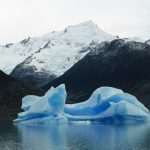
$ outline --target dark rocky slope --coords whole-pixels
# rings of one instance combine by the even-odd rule
[[[150,46],[146,44],[132,41],[128,42],[122,39],[118,39],[111,42],[105,42],[99,45],[76,64],[63,75],[42,87],[45,90],[49,89],[52,86],[56,86],[65,82],[68,95],[67,102],[72,103],[80,102],[86,100],[95,89],[102,86],[110,86],[114,87],[119,88],[134,95],[146,106],[150,109]]]
[[[42,91],[34,89],[27,87],[20,82],[13,78],[7,75],[1,71],[0,72],[0,117],[9,116],[13,116],[17,115],[18,112],[22,110],[20,109],[21,103],[21,98],[29,94],[42,95]]]
[[[32,87],[36,87],[36,88],[40,86],[42,86],[42,85],[47,83],[47,81],[51,81],[56,78],[56,75],[48,73],[46,70],[37,71],[37,68],[34,66],[27,66],[26,64],[30,63],[32,60],[32,56],[29,57],[24,61],[16,66],[10,74],[10,76],[11,76],[16,79],[22,82],[26,85]]]

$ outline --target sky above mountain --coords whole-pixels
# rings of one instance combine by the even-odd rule
[[[29,36],[37,36],[55,30],[61,30],[67,26],[70,25],[89,20],[93,20],[101,29],[114,35],[118,35],[121,37],[130,37],[137,36],[146,39],[150,38],[150,0],[0,0],[0,21],[1,19],[0,28],[0,43],[5,44],[11,42],[17,42]]]

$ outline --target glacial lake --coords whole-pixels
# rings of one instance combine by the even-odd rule
[[[87,125],[83,124],[57,125],[52,125],[48,127],[33,126],[17,125],[13,125],[12,120],[0,119],[0,150],[150,150],[150,124],[146,123],[136,124],[125,125],[97,124],[91,124]]]

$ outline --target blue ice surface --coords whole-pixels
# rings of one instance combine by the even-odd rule
[[[142,103],[138,101],[136,97],[130,94],[122,92],[122,90],[110,87],[101,87],[95,90],[92,94],[89,99],[84,102],[79,103],[75,104],[65,104],[66,98],[67,96],[64,83],[63,84],[55,88],[52,87],[49,91],[47,91],[43,97],[41,97],[30,95],[23,98],[22,103],[22,108],[24,112],[18,114],[18,118],[13,122],[17,122],[29,124],[50,124],[56,122],[62,123],[71,122],[69,123],[76,122],[123,122],[146,121],[150,119],[149,111]]]
[[[18,118],[13,122],[18,122],[33,124],[31,123],[40,124],[44,124],[56,122],[59,122],[59,120],[63,122],[67,122],[67,118],[63,115],[65,102],[66,101],[67,93],[66,95],[65,85],[63,84],[55,88],[52,87],[49,91],[46,92],[44,96],[40,97],[31,95],[24,97],[22,101],[22,105],[21,108],[25,111],[18,114]]]
[[[137,100],[137,98],[130,94],[126,93],[125,93],[121,90],[115,88],[109,87],[101,87],[94,91],[90,98],[86,101],[81,103],[75,104],[71,104],[65,105],[64,113],[65,113],[68,120],[75,121],[85,121],[89,120],[91,122],[118,122],[144,121],[149,119],[149,110],[141,103]]]

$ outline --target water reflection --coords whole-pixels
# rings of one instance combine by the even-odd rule
[[[148,124],[142,124],[140,125],[114,125],[99,125],[79,126],[73,126],[69,127],[67,138],[68,144],[70,146],[74,145],[74,147],[78,148],[82,147],[83,149],[96,150],[122,150],[120,149],[127,150],[131,150],[129,149],[137,150],[141,150],[145,148],[150,149],[150,143],[149,145],[150,135],[150,125]]]
[[[21,144],[25,150],[60,150],[66,150],[67,145],[65,144],[67,143],[66,141],[65,126],[63,125],[57,126],[56,124],[55,126],[53,125],[50,127],[37,127],[21,125],[17,125],[18,131],[19,136],[20,134],[20,140]]]
[[[6,121],[5,124],[10,124],[3,126],[0,124],[0,149],[21,150],[144,150],[150,150],[150,124],[118,125],[105,125],[101,124],[83,125],[53,125],[49,127],[37,127],[39,126],[33,127],[34,126],[16,125],[14,126]]]

